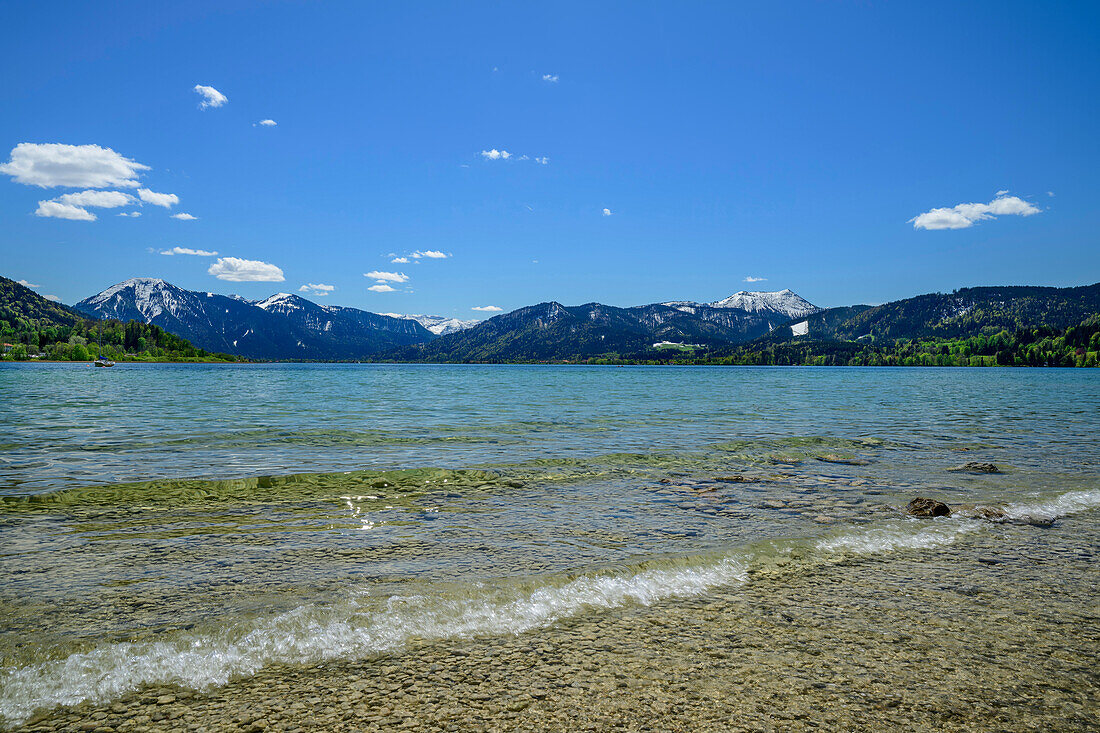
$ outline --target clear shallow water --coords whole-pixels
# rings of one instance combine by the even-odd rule
[[[0,400],[6,407],[0,454],[0,655],[0,714],[10,723],[58,704],[111,700],[148,684],[173,683],[204,690],[281,665],[370,658],[422,641],[552,634],[562,623],[621,610],[709,598],[796,566],[796,582],[814,583],[852,561],[907,558],[916,551],[940,558],[999,537],[1071,553],[1081,550],[1073,525],[1094,530],[1100,498],[1100,380],[1083,370],[883,370],[293,365],[219,366],[120,365],[109,371],[69,365],[0,366]],[[898,509],[915,495],[1001,507],[1014,519],[1056,519],[1050,528],[982,522],[966,514],[930,523],[906,519]],[[974,475],[947,470],[968,460],[993,461],[1004,474]],[[1062,581],[1095,606],[1095,574]]]

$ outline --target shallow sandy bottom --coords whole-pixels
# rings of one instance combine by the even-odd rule
[[[730,586],[700,597],[591,613],[517,636],[411,644],[400,654],[306,668],[278,667],[203,694],[171,688],[148,689],[101,707],[56,710],[27,724],[26,730],[483,730],[1100,730],[1100,570],[1097,566],[1100,530],[1092,512],[1060,520],[1053,529],[1008,525],[945,548],[815,564],[791,563],[755,568],[744,586]]]

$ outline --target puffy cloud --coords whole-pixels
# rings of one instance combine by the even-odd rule
[[[146,203],[167,208],[179,203],[179,198],[177,195],[168,193],[157,193],[145,188],[139,188],[137,192],[141,200]]]
[[[133,211],[128,213],[123,211],[116,216],[125,217],[135,218],[141,216],[141,212]]]
[[[1048,198],[1049,197],[1054,197],[1055,195],[1053,191],[1047,191]]]
[[[381,282],[386,282],[403,283],[408,281],[409,277],[403,273],[379,271],[372,271],[364,274],[364,277]]]
[[[33,284],[26,280],[21,279],[16,281],[19,284],[25,287],[33,289],[40,287],[39,285]]]
[[[204,98],[199,104],[200,109],[205,109],[211,107],[215,108],[223,106],[228,101],[227,97],[211,86],[203,85],[197,85],[192,89]]]
[[[485,312],[499,312],[503,311],[503,308],[493,305],[489,305],[485,306],[475,306],[470,309],[474,311]]]
[[[326,296],[335,290],[335,286],[321,283],[308,283],[303,285],[299,288],[299,292],[302,292],[313,295],[318,297],[322,297]]]
[[[936,230],[969,228],[978,222],[1004,215],[1030,216],[1042,212],[1039,208],[1015,196],[1008,196],[1001,192],[994,200],[986,204],[978,203],[960,204],[950,208],[936,208],[908,220],[917,229]]]
[[[429,259],[442,259],[450,257],[450,255],[441,251],[433,250],[419,251],[419,250],[410,254],[409,256],[416,259],[428,258]]]
[[[395,257],[391,259],[391,263],[405,264],[409,263],[409,258],[404,256],[400,257]]]
[[[196,220],[199,218],[187,213],[181,213],[175,214],[170,217],[182,221],[191,221]]]
[[[264,119],[255,124],[267,127],[273,127],[277,125],[276,121],[269,119]]]
[[[43,294],[42,297],[47,300],[58,303],[62,300],[57,296],[52,294]]]
[[[548,165],[548,157],[544,156],[537,156],[532,159],[536,162],[542,165]]]
[[[1007,195],[1011,191],[1007,190],[1000,190],[996,192],[995,196],[999,197]]]
[[[78,221],[95,221],[97,217],[93,214],[84,208],[69,204],[65,204],[55,200],[49,200],[47,201],[38,201],[39,205],[35,213],[36,216],[49,218],[57,218]]]
[[[137,177],[149,167],[124,157],[113,150],[95,145],[83,145],[20,143],[11,152],[9,162],[0,165],[0,172],[9,175],[18,183],[42,187],[103,188],[116,187],[133,188],[138,186]]]
[[[78,193],[70,193],[59,196],[55,200],[63,204],[81,207],[112,208],[131,205],[136,202],[131,194],[118,191],[108,191],[86,190]]]
[[[612,216],[613,212],[608,208],[603,208],[602,211],[602,215],[606,217],[607,216]]]
[[[767,278],[761,277],[756,277],[749,275],[751,276],[746,276],[743,280],[743,282],[750,283],[762,282],[767,280]]]
[[[384,283],[380,283],[367,288],[369,291],[381,293],[388,292],[395,292],[396,289]]]
[[[494,148],[490,150],[482,150],[480,154],[485,158],[491,160],[507,159],[513,156],[512,154],[504,150],[498,150]]]
[[[243,259],[232,257],[225,257],[217,259],[208,269],[208,273],[219,279],[234,282],[281,282],[285,280],[283,272],[280,268],[272,264],[260,261]]]
[[[542,80],[546,82],[553,83],[557,83],[559,80],[559,76],[556,74],[542,74]]]
[[[177,255],[187,255],[208,257],[217,256],[218,252],[192,249],[177,246],[170,249],[160,251],[160,255],[166,255],[170,256]]]

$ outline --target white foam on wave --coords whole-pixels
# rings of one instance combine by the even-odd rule
[[[184,636],[178,640],[112,644],[62,659],[8,670],[0,679],[0,719],[16,724],[40,708],[112,699],[147,684],[177,684],[198,689],[224,684],[233,676],[254,674],[266,665],[280,663],[314,663],[337,658],[358,658],[397,649],[413,638],[440,639],[507,633],[518,634],[580,613],[586,609],[609,609],[632,603],[647,605],[664,599],[698,595],[714,587],[745,582],[748,562],[738,557],[728,557],[702,566],[646,569],[631,574],[583,576],[560,585],[549,585],[508,597],[500,590],[452,598],[440,596],[395,596],[381,607],[366,593],[351,596],[344,603],[329,607],[305,606],[247,627],[236,626],[214,634]]]
[[[952,544],[961,537],[983,527],[981,522],[974,520],[959,521],[946,519],[934,520],[928,525],[914,532],[917,520],[896,522],[885,527],[847,533],[816,542],[816,548],[826,552],[840,552],[863,555],[881,554],[908,549],[933,549]]]
[[[1007,504],[1003,508],[1006,517],[1011,519],[1026,520],[1036,519],[1046,521],[1051,521],[1077,513],[1100,507],[1100,490],[1083,490],[1068,492],[1050,500],[1039,500],[1031,502],[1020,502]]]

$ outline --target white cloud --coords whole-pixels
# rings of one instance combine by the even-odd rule
[[[39,205],[35,213],[36,216],[49,218],[57,218],[78,221],[95,221],[97,217],[93,214],[85,209],[77,206],[61,203],[55,200],[49,200],[47,201],[38,201]]]
[[[135,198],[129,194],[118,191],[108,191],[86,190],[78,193],[70,193],[57,197],[56,201],[65,204],[80,207],[113,208],[135,204]]]
[[[269,119],[264,119],[255,124],[267,127],[273,127],[277,125],[276,121]]]
[[[1049,197],[1054,197],[1055,195],[1053,191],[1047,191],[1048,198]]]
[[[409,256],[416,259],[428,258],[429,259],[444,259],[450,257],[450,255],[441,251],[433,250],[419,251],[419,250],[410,254]]]
[[[384,283],[380,283],[366,288],[370,291],[382,293],[387,292],[395,292],[396,289]]]
[[[391,263],[405,264],[409,263],[409,258],[403,256],[401,257],[395,257],[391,259]]]
[[[200,103],[200,109],[205,109],[211,107],[215,108],[223,106],[228,101],[227,97],[211,86],[201,85],[196,85],[193,90],[204,98]]]
[[[16,281],[19,284],[25,287],[33,289],[40,287],[39,285],[33,284],[26,280],[21,279]]]
[[[137,176],[149,167],[122,156],[109,148],[103,148],[97,145],[81,145],[20,143],[11,152],[10,161],[0,165],[0,172],[12,176],[15,182],[42,187],[100,188],[117,187],[132,188],[138,186]]]
[[[304,292],[318,297],[322,297],[326,296],[335,290],[335,286],[321,283],[308,283],[303,285],[299,288],[299,292]]]
[[[1029,216],[1041,212],[1038,207],[1015,196],[999,195],[988,204],[974,203],[961,204],[950,208],[936,208],[921,214],[908,221],[917,229],[935,230],[968,228],[980,221],[990,219],[1003,215],[1012,215]]]
[[[168,193],[157,193],[145,188],[139,188],[137,192],[142,201],[150,204],[167,208],[179,203],[179,198],[177,195]]]
[[[539,157],[537,155],[533,160],[538,163],[542,165],[548,165],[548,157],[544,156]]]
[[[743,281],[747,283],[751,283],[762,282],[767,280],[767,278],[761,277],[755,277],[750,275],[745,277]]]
[[[281,282],[285,280],[283,272],[279,267],[265,262],[231,257],[224,257],[219,259],[208,268],[208,273],[219,279],[234,282]]]
[[[60,303],[61,299],[57,296],[52,294],[43,294],[42,297],[47,300],[54,302]]]
[[[1007,190],[998,190],[995,195],[998,197],[1007,195],[1011,191]]]
[[[129,213],[125,212],[118,213],[117,216],[124,217],[129,217],[133,218],[140,217],[142,213],[135,211]]]
[[[380,271],[372,271],[364,274],[364,277],[381,282],[388,282],[403,283],[408,281],[409,277],[403,273]]]
[[[196,220],[199,218],[187,213],[181,213],[175,214],[170,217],[182,221],[191,221]]]
[[[490,150],[482,150],[480,154],[485,158],[491,160],[508,159],[513,155],[505,150],[498,150],[494,148]]]
[[[557,83],[559,80],[559,75],[555,74],[542,74],[542,80],[551,83]]]
[[[177,246],[170,249],[160,251],[160,255],[187,255],[208,257],[217,256],[218,252],[192,249]]]
[[[606,216],[610,216],[614,213],[608,208],[603,208],[602,211],[602,215],[606,217]]]
[[[503,311],[503,308],[493,305],[486,306],[475,306],[470,309],[474,311],[485,312],[499,312]]]

